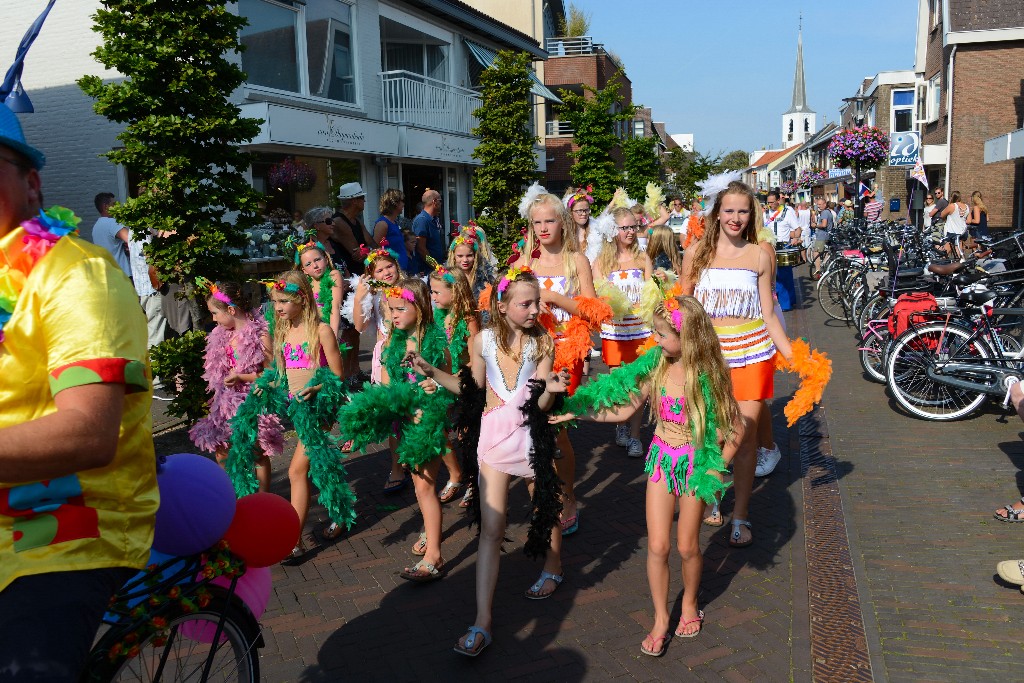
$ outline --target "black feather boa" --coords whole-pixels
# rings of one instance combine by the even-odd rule
[[[530,381],[530,395],[523,407],[526,425],[530,431],[533,447],[529,455],[531,466],[535,474],[530,525],[524,551],[531,558],[543,558],[549,549],[553,529],[558,523],[562,509],[561,492],[561,481],[555,472],[553,463],[556,451],[555,439],[558,429],[548,423],[548,412],[539,409],[539,400],[545,391],[545,381],[535,379]],[[565,397],[558,393],[552,412],[558,412]]]
[[[475,383],[470,366],[462,366],[459,371],[460,391],[459,399],[455,401],[452,416],[454,432],[453,448],[460,462],[470,501],[467,511],[470,521],[470,525],[479,524],[480,519],[478,445],[480,434],[481,421],[486,401],[486,391]]]

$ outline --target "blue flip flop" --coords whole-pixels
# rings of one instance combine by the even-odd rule
[[[457,642],[455,647],[453,648],[454,652],[470,657],[477,657],[492,641],[492,637],[490,633],[485,630],[471,625],[468,629],[469,636],[465,641],[465,645]],[[479,648],[474,649],[477,643],[476,639],[478,636],[483,638],[483,643]]]

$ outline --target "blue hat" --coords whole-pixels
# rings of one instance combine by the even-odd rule
[[[4,104],[0,104],[0,145],[8,147],[26,156],[37,170],[42,169],[45,164],[45,155],[41,152],[26,143],[18,117]]]

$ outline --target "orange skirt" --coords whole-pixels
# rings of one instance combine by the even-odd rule
[[[647,338],[632,340],[602,340],[602,360],[610,367],[616,367],[626,363],[630,363],[638,358],[638,349],[647,342]]]
[[[757,401],[771,399],[774,394],[774,359],[768,360],[745,366],[730,368],[734,396],[737,401]]]

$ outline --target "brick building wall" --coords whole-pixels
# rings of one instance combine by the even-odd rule
[[[943,48],[942,41],[942,26],[941,21],[938,26],[929,27],[926,50],[926,59],[924,77],[926,81],[939,74],[942,92],[939,105],[939,114],[936,121],[925,124],[922,129],[922,145],[937,145],[946,144],[947,127],[946,76],[947,72],[946,53]]]
[[[984,164],[984,142],[1024,126],[1024,96],[1021,85],[1024,74],[1024,43],[980,43],[960,45],[955,58],[952,137],[951,135],[950,178],[947,196],[954,190],[960,191],[965,202],[974,190],[982,192],[989,214],[989,224],[994,227],[1010,227],[1013,223],[1015,173],[1019,172],[1013,161]]]

